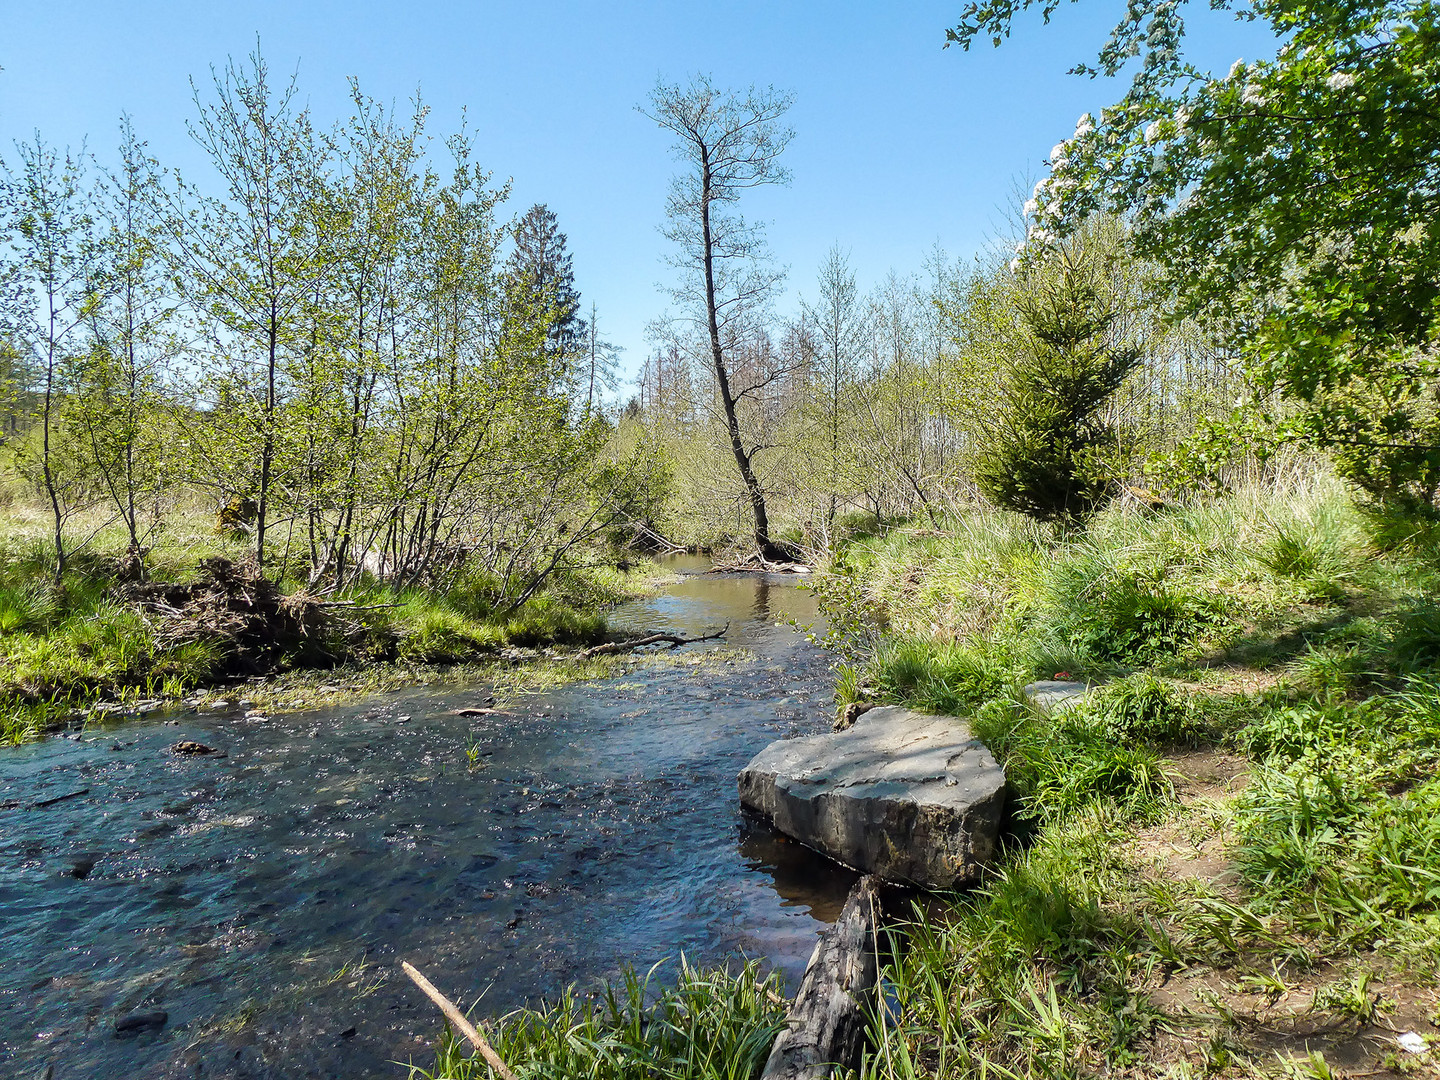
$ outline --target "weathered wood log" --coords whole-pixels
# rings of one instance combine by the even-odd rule
[[[636,638],[618,642],[609,642],[586,649],[579,653],[580,659],[585,659],[628,651],[655,644],[668,644],[672,649],[688,644],[713,640],[723,637],[729,631],[729,622],[723,628],[713,633],[694,637],[686,637],[677,634],[663,633],[655,633]]]
[[[875,876],[865,875],[852,890],[837,921],[822,934],[811,957],[798,992],[761,1075],[761,1080],[826,1080],[835,1069],[852,1069],[857,1066],[867,1027],[867,1009],[875,993],[878,975],[878,960],[875,950],[880,907]]]

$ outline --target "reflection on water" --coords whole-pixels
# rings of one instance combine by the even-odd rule
[[[633,964],[642,969],[681,952],[697,962],[761,955],[797,980],[821,922],[836,916],[851,876],[746,822],[737,811],[734,774],[766,741],[823,729],[831,696],[825,657],[786,625],[815,619],[811,598],[788,582],[740,575],[698,575],[704,560],[681,558],[674,567],[693,576],[616,614],[619,627],[698,633],[731,622],[727,644],[743,646],[751,657],[698,667],[685,663],[525,698],[507,714],[465,719],[450,712],[483,696],[483,690],[415,688],[346,708],[252,721],[229,714],[140,723],[0,752],[0,870],[0,1074],[52,1076],[400,1077],[396,1060],[426,1061],[438,1018],[394,968],[410,958],[453,995],[493,1013]],[[164,1029],[117,1040],[113,1022],[133,1011],[159,1009],[170,1014]],[[222,748],[225,757],[184,759],[166,751],[181,736]],[[88,793],[40,807],[34,804],[82,790]]]

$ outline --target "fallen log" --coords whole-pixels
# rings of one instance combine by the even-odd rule
[[[724,627],[714,633],[688,638],[681,635],[666,633],[655,633],[636,638],[618,642],[608,642],[579,652],[580,659],[589,659],[597,656],[614,654],[656,644],[668,644],[673,649],[688,644],[713,640],[723,637],[729,631],[729,622]]]
[[[879,906],[876,877],[866,874],[852,890],[837,921],[820,936],[786,1019],[786,1026],[777,1037],[759,1080],[825,1080],[836,1070],[856,1069],[867,1029],[867,1013],[878,980],[878,959],[875,951],[878,928]]]

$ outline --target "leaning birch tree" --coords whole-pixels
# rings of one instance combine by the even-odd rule
[[[743,432],[737,405],[744,397],[760,395],[770,377],[739,384],[732,381],[732,353],[749,338],[757,310],[763,310],[784,274],[771,263],[762,225],[746,222],[736,206],[745,191],[765,185],[788,183],[789,173],[777,160],[795,133],[782,122],[794,96],[771,88],[729,91],[716,88],[707,76],[696,76],[687,87],[658,82],[642,112],[674,137],[673,152],[684,168],[672,180],[662,233],[679,247],[673,261],[683,278],[673,291],[675,302],[702,326],[730,446],[753,512],[755,543],[762,558],[784,558],[771,537],[765,493],[754,468],[754,456],[762,447]]]

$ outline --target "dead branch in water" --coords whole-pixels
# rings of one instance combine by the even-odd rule
[[[667,644],[673,649],[688,644],[713,640],[723,637],[728,631],[730,625],[728,621],[721,630],[708,634],[689,638],[676,634],[656,633],[624,641],[605,643],[582,651],[578,656],[582,659],[588,659],[598,656],[619,653],[655,644]]]
[[[476,1048],[489,1064],[506,1080],[517,1080],[517,1078],[476,1029],[451,1001],[447,998],[422,974],[408,962],[402,962],[401,968],[411,979],[441,1010],[446,1017]]]
[[[812,567],[802,562],[794,561],[775,561],[766,559],[758,553],[753,552],[743,558],[718,562],[704,573],[708,574],[746,572],[809,574],[813,572]]]

